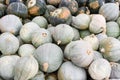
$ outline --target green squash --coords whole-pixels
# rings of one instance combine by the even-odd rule
[[[1,3],[0,4],[0,17],[4,16],[6,12],[7,6]]]
[[[106,19],[108,21],[112,21],[117,19],[119,15],[119,5],[118,5],[114,3],[107,3],[103,5],[102,5],[99,10],[99,14],[103,15]]]
[[[4,3],[4,0],[0,0],[0,3]]]
[[[119,36],[120,30],[119,26],[116,22],[112,21],[108,22],[107,21],[106,28],[106,33],[108,37],[115,37],[115,38]]]
[[[115,62],[120,60],[120,56],[119,58],[120,54],[120,48],[119,44],[120,46],[120,41],[115,38],[111,37],[108,37],[106,38],[101,41],[99,49],[101,53],[103,53],[104,58],[108,59],[107,60]]]
[[[74,32],[72,28],[72,27],[66,24],[61,24],[57,25],[54,29],[53,38],[56,42],[58,44],[63,44],[61,45],[67,44],[73,40],[74,36]]]
[[[93,51],[94,55],[94,60],[96,60],[102,58],[103,58],[102,53],[101,53],[97,51]]]
[[[90,20],[90,16],[86,14],[80,14],[75,17],[73,15],[72,20],[72,21],[71,25],[75,27],[76,28],[81,29],[79,30],[84,30],[88,28],[89,26]]]
[[[62,7],[58,8],[52,12],[50,12],[50,14],[48,18],[49,23],[53,25],[54,26],[58,25],[59,24],[70,24],[72,20],[72,18],[70,10],[66,7]]]
[[[32,21],[39,25],[40,28],[47,28],[48,24],[47,20],[45,20],[47,19],[42,16],[37,16],[33,18]]]
[[[70,10],[71,14],[75,14],[77,12],[78,8],[78,4],[76,0],[61,0],[60,5],[59,3],[59,7],[66,7]]]
[[[31,79],[29,80],[45,80],[45,76],[43,72],[42,71],[38,71],[38,73]]]
[[[106,30],[106,21],[104,17],[105,16],[103,16],[99,14],[94,14],[92,15],[91,16],[91,21],[89,27],[90,32],[96,34],[102,32]]]
[[[87,77],[86,72],[83,68],[75,66],[74,64],[68,61],[69,62],[65,62],[63,63],[58,71],[58,80],[87,80]]]
[[[97,39],[98,37],[99,43],[104,39],[108,37],[106,34],[107,33],[100,33],[96,35]]]
[[[34,53],[34,55],[37,60],[39,64],[40,70],[44,71],[45,72],[50,73],[55,71],[59,68],[62,63],[63,59],[63,53],[60,47],[59,48],[56,44],[50,43],[46,43],[38,47]]]
[[[33,45],[29,44],[24,44],[20,46],[18,52],[18,53],[21,57],[26,56],[33,55],[34,51],[35,51],[35,47]]]
[[[94,61],[93,61],[89,67],[88,71],[90,75],[92,78],[92,79],[97,80],[105,80],[103,79],[109,80],[109,78],[111,71],[111,67],[109,62],[105,59],[98,59]]]
[[[46,9],[46,5],[44,1],[42,0],[27,0],[27,3],[28,11],[31,16],[35,16],[44,15],[47,8]]]
[[[18,35],[20,30],[22,26],[22,23],[19,17],[18,17],[14,15],[11,14],[3,16],[0,20],[0,31],[3,32],[9,32],[15,35]]]
[[[118,63],[111,62],[111,70],[112,68],[111,72],[110,79],[120,79],[120,75],[119,77],[120,73],[120,64]]]
[[[38,30],[33,33],[31,39],[32,39],[32,43],[35,47],[39,47],[39,46],[44,44],[47,43],[51,43],[52,42],[52,38],[50,32],[45,29],[42,29],[42,28]]]
[[[4,56],[0,58],[0,76],[5,80],[13,80],[14,76],[14,73],[13,75],[14,71],[14,68],[17,62],[20,58],[20,57],[16,55],[12,55],[10,56]]]
[[[65,57],[70,60],[76,65],[80,67],[85,67],[89,66],[89,65],[93,60],[94,55],[92,47],[93,46],[89,45],[91,44],[86,41],[82,40],[76,40],[78,41],[73,41],[71,42],[65,47],[64,54]]]
[[[80,37],[83,38],[90,35],[91,34],[89,30],[81,30],[80,32],[79,30]]]
[[[26,7],[23,3],[19,2],[14,2],[10,4],[7,8],[7,14],[13,14],[22,18],[24,18],[28,17],[28,12],[27,5]]]
[[[38,63],[36,59],[31,55],[29,56],[25,56],[20,58],[16,64],[14,68],[14,80],[28,80],[35,76],[37,74],[39,66],[38,67]]]
[[[80,38],[79,30],[73,27],[72,27],[74,34],[73,41],[79,40]]]
[[[99,41],[97,37],[95,36],[97,35],[92,34],[90,35],[85,37],[82,39],[90,43],[93,49],[94,50],[98,50],[99,45]]]
[[[31,43],[32,40],[31,37],[34,32],[35,31],[40,29],[40,28],[36,23],[32,22],[27,22],[29,23],[24,24],[21,29],[20,32],[20,36],[22,40],[26,43]]]
[[[3,55],[8,55],[15,54],[17,51],[19,47],[19,40],[16,38],[18,37],[16,37],[12,34],[8,32],[4,32],[6,33],[2,33],[0,36],[0,51],[1,51]]]

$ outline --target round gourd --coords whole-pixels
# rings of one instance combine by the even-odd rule
[[[119,36],[120,30],[119,26],[116,22],[112,21],[108,22],[107,21],[106,28],[106,33],[108,37],[115,37],[115,38]]]
[[[7,9],[6,5],[2,4],[1,2],[0,5],[0,17],[4,16],[5,14],[6,9]]]
[[[56,8],[56,7],[52,5],[46,5],[47,9],[51,12],[52,12],[57,9]]]
[[[81,39],[80,38],[79,30],[73,27],[72,27],[74,34],[73,41]]]
[[[14,67],[19,59],[20,59],[20,57],[16,55],[12,55],[10,56],[4,56],[0,58],[0,75],[3,79],[8,80],[12,80],[14,78],[14,74],[13,73]]]
[[[55,6],[60,5],[58,4],[62,1],[60,0],[46,0],[47,3]]]
[[[45,76],[43,72],[41,71],[40,71],[31,79],[29,80],[45,80]]]
[[[87,29],[89,25],[90,21],[90,16],[86,14],[80,14],[75,17],[73,15],[72,20],[72,21],[71,25],[75,27],[76,28],[80,29],[81,30]]]
[[[120,64],[118,63],[111,62],[111,72],[110,79],[120,79],[120,75],[119,77],[120,71]]]
[[[22,23],[20,19],[18,19],[20,18],[14,15],[10,14],[8,15],[3,16],[0,20],[0,28],[1,32],[9,32],[15,35],[17,35],[19,32],[22,26]]]
[[[28,80],[36,75],[38,71],[38,63],[36,59],[31,55],[32,56],[25,56],[20,58],[16,64],[14,70],[14,80]]]
[[[29,23],[24,24],[21,29],[20,32],[20,36],[25,43],[31,43],[31,39],[32,41],[31,37],[34,32],[35,31],[40,29],[40,28],[36,23],[32,22],[27,22]]]
[[[21,2],[14,2],[10,4],[7,8],[7,14],[13,14],[22,18],[26,18],[28,15],[28,13],[27,6],[26,6]]]
[[[120,46],[120,41],[115,38],[111,37],[108,37],[106,38],[101,41],[99,49],[101,53],[103,53],[104,58],[108,59],[110,61],[114,61],[112,62],[116,61],[119,61],[120,59],[119,55],[120,57],[120,48],[119,44]]]
[[[55,71],[59,68],[62,63],[63,59],[63,53],[61,49],[61,48],[56,45],[52,43],[47,43],[45,44],[44,44],[38,47],[34,53],[34,55],[37,60],[39,64],[40,69],[45,72],[50,73]]]
[[[33,18],[32,21],[39,25],[40,28],[47,28],[48,24],[47,20],[42,16],[37,16]]]
[[[87,76],[85,70],[83,68],[75,66],[75,65],[68,61],[69,62],[65,62],[63,63],[58,71],[58,80],[87,80]]]
[[[104,39],[108,37],[106,34],[107,33],[100,33],[96,35],[97,39],[98,37],[99,43]]]
[[[59,7],[67,7],[71,12],[71,14],[75,14],[77,12],[78,8],[78,4],[76,0],[61,0],[60,5],[59,3]]]
[[[61,24],[57,25],[54,29],[53,38],[57,43],[58,44],[63,44],[61,45],[66,44],[72,41],[74,37],[74,32],[71,26],[70,26],[66,24]]]
[[[64,23],[69,24],[70,24],[72,20],[72,18],[71,13],[69,9],[65,7],[62,7],[58,8],[52,12],[51,12],[49,17],[48,20],[50,23],[51,24],[54,26],[58,25],[59,24],[64,24],[62,23],[66,24]]]
[[[89,27],[90,32],[94,33],[94,34],[102,32],[106,30],[106,21],[104,17],[105,16],[103,16],[99,14],[93,14],[95,15],[91,15],[91,21]]]
[[[28,11],[30,15],[35,16],[43,15],[45,13],[46,9],[46,5],[44,1],[42,0],[28,0],[27,3]]]
[[[50,32],[45,29],[41,29],[43,28],[39,29],[40,30],[36,31],[33,33],[31,39],[32,37],[32,43],[35,47],[39,47],[39,46],[44,44],[47,43],[51,43],[52,42],[52,38]]]
[[[89,30],[83,30],[79,31],[80,33],[80,37],[83,38],[90,35],[91,34]]]
[[[102,58],[103,58],[102,53],[101,53],[97,51],[93,51],[94,55],[94,60],[96,60]]]
[[[85,37],[82,39],[90,43],[93,49],[94,50],[98,50],[99,45],[99,41],[97,37],[93,34],[90,35]]]
[[[93,79],[98,80],[102,80],[106,78],[106,79],[110,79],[109,78],[111,71],[111,67],[109,62],[105,59],[98,59],[94,61],[93,61],[89,67],[88,71],[90,75],[92,78]]]
[[[54,28],[56,27],[51,26],[53,27],[48,27],[47,29],[50,33],[53,37],[54,32]]]
[[[5,55],[15,54],[19,47],[19,40],[12,34],[8,32],[4,32],[6,33],[2,33],[0,36],[0,50],[4,56]]]
[[[89,45],[91,44],[83,40],[79,40],[77,41],[73,41],[68,44],[65,48],[64,53],[65,57],[72,61],[74,64],[80,67],[86,67],[92,62],[94,55],[92,47],[93,46]]]
[[[102,5],[100,9],[99,10],[99,14],[103,15],[106,19],[108,21],[112,20],[116,20],[118,18],[119,14],[119,5],[118,5],[114,3],[107,3],[103,5]]]
[[[18,52],[18,53],[21,57],[26,56],[33,55],[34,51],[35,51],[35,47],[33,45],[29,44],[24,44],[20,46]]]

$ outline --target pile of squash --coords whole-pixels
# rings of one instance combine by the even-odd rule
[[[0,80],[120,80],[120,10],[120,0],[0,0]]]

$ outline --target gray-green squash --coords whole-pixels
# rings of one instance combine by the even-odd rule
[[[83,30],[79,31],[80,35],[81,38],[83,38],[90,35],[91,34],[89,30]]]
[[[56,7],[52,5],[46,5],[46,6],[49,11],[50,12],[54,12],[52,11],[56,10]]]
[[[50,73],[55,71],[59,68],[62,63],[63,59],[63,53],[60,47],[59,48],[56,44],[50,43],[46,43],[38,47],[34,53],[34,55],[37,60],[39,64],[40,70],[44,71],[45,72]]]
[[[18,37],[16,37],[12,34],[8,32],[4,32],[6,33],[2,33],[0,36],[0,50],[4,56],[5,55],[15,54],[19,47],[19,40],[16,38]]]
[[[108,37],[106,38],[101,41],[99,49],[102,54],[103,54],[104,58],[108,59],[107,60],[115,62],[120,60],[120,56],[119,58],[120,54],[120,48],[119,44],[120,46],[120,41],[117,39],[112,37]]]
[[[93,60],[94,55],[92,47],[89,42],[82,40],[76,40],[78,41],[73,41],[71,42],[65,47],[64,54],[65,57],[70,60],[76,65],[80,67],[87,67]]]
[[[35,51],[35,47],[33,45],[29,44],[24,44],[20,46],[18,52],[18,53],[21,57],[26,56],[33,55],[34,51]]]
[[[31,55],[29,56],[25,56],[20,58],[16,64],[14,68],[14,80],[26,80],[30,79],[36,75],[38,71],[38,67],[39,68],[37,60]]]
[[[32,41],[31,37],[34,31],[41,29],[40,28],[36,23],[32,22],[27,22],[29,23],[24,24],[21,29],[20,32],[20,36],[25,43],[31,43],[31,39]]]
[[[20,46],[25,43],[23,41],[21,38],[19,34],[17,37],[19,41],[19,46]]]
[[[86,14],[80,14],[75,17],[73,15],[71,25],[75,27],[76,28],[81,29],[79,30],[84,30],[88,28],[89,26],[90,20],[90,16]]]
[[[106,30],[106,21],[104,17],[105,16],[103,16],[99,14],[94,14],[92,15],[91,16],[91,21],[89,27],[90,32],[96,34],[102,32]]]
[[[96,35],[97,39],[98,37],[99,43],[104,39],[108,37],[106,34],[107,33],[102,32],[104,33],[100,33]]]
[[[4,16],[7,8],[7,6],[1,3],[0,4],[0,17]]]
[[[48,24],[47,20],[45,20],[47,19],[42,16],[37,16],[33,18],[32,21],[39,25],[40,28],[47,28]]]
[[[109,62],[105,59],[98,59],[94,61],[93,61],[89,67],[88,71],[90,75],[92,78],[92,79],[99,80],[109,79],[109,78],[111,71],[111,66]]]
[[[39,46],[44,44],[47,43],[51,43],[52,42],[52,38],[50,32],[45,29],[42,28],[38,30],[33,33],[31,39],[32,37],[32,43],[35,47],[39,47]]]
[[[107,3],[103,5],[102,5],[99,10],[99,14],[103,15],[106,19],[108,21],[112,21],[117,19],[119,15],[119,5],[118,5],[114,3]]]
[[[83,68],[75,66],[74,64],[68,61],[69,62],[65,62],[63,63],[58,71],[58,80],[87,80],[87,77],[86,72]]]
[[[118,63],[111,62],[111,72],[110,79],[120,79],[120,64]]]
[[[67,44],[73,40],[74,36],[74,32],[71,26],[70,26],[66,24],[61,24],[57,25],[54,29],[53,38],[56,42],[58,44],[63,44],[61,45],[66,44]]]
[[[14,73],[13,75],[14,70],[13,72],[15,66],[17,62],[20,58],[20,57],[16,55],[12,55],[10,56],[4,56],[0,58],[0,75],[3,79],[8,80],[12,80],[14,77]]]
[[[96,60],[102,58],[103,58],[102,53],[101,53],[97,51],[93,51],[94,55],[94,60]]]
[[[74,34],[73,41],[81,39],[80,38],[79,30],[73,27],[72,27]]]
[[[45,76],[43,72],[42,71],[38,71],[38,73],[31,79],[29,80],[45,80]]]
[[[115,37],[115,38],[119,36],[120,30],[119,26],[116,22],[112,21],[110,21],[106,23],[106,33],[108,37]]]
[[[82,39],[90,43],[93,49],[94,50],[98,50],[99,45],[99,41],[95,34],[91,34],[91,35],[85,37]]]
[[[18,17],[14,15],[11,14],[3,16],[0,20],[0,31],[3,32],[9,32],[15,35],[19,34],[19,32],[22,26],[22,23],[19,17]]]

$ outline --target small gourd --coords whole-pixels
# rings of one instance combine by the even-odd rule
[[[99,49],[102,54],[103,54],[104,58],[110,61],[111,61],[115,62],[120,60],[120,56],[119,58],[120,54],[120,48],[119,44],[120,46],[120,41],[117,39],[113,37],[108,37],[106,38],[101,41]]]
[[[103,16],[99,14],[95,14],[91,15],[91,21],[89,27],[90,32],[94,33],[95,34],[102,32],[106,30],[106,21],[104,17],[105,16]]]
[[[90,20],[90,16],[86,14],[80,14],[75,17],[73,15],[72,20],[72,21],[71,25],[75,27],[76,28],[81,29],[79,30],[84,30],[88,28],[89,26]]]
[[[54,28],[56,27],[51,26],[53,27],[48,27],[47,29],[50,33],[52,36],[54,33]]]
[[[18,17],[14,15],[11,14],[3,16],[0,20],[0,28],[1,32],[9,32],[15,35],[18,35],[20,30],[22,26],[22,23],[19,17]]]
[[[45,72],[50,73],[55,71],[59,68],[62,63],[63,59],[63,53],[60,47],[55,44],[51,43],[46,43],[38,47],[34,53],[34,55],[37,60],[39,64],[40,70],[44,71]]]
[[[77,12],[78,8],[78,4],[76,0],[61,0],[60,5],[59,3],[59,7],[67,7],[71,12],[71,14],[75,14]]]
[[[66,24],[61,24],[57,25],[54,29],[53,38],[59,46],[59,44],[62,44],[63,45],[68,43],[72,41],[74,37],[74,32],[71,26],[70,26]]]
[[[86,41],[82,40],[76,40],[78,41],[73,41],[68,44],[65,48],[64,53],[65,57],[72,61],[74,64],[80,67],[87,67],[93,60],[94,55],[92,47],[93,46],[89,45],[91,44]]]
[[[47,28],[48,24],[47,20],[45,20],[47,19],[42,16],[37,16],[33,18],[32,21],[39,25],[40,28]]]
[[[108,37],[106,34],[106,33],[103,32],[96,35],[97,39],[98,37],[99,43],[104,39]]]
[[[61,66],[58,71],[58,80],[87,80],[87,77],[86,72],[83,68],[76,66],[72,63],[69,61],[65,62],[61,65]]]
[[[98,50],[99,45],[99,41],[97,37],[95,36],[97,35],[92,34],[90,35],[85,37],[82,39],[90,43],[93,49],[94,50]]]
[[[74,34],[73,41],[81,39],[80,38],[79,30],[73,27],[72,27]]]
[[[0,58],[0,75],[3,79],[8,80],[13,80],[14,76],[13,72],[14,74],[14,68],[17,62],[20,58],[20,57],[16,55],[12,55],[10,56],[4,56]]]
[[[99,14],[103,15],[106,19],[108,21],[112,21],[117,19],[119,15],[119,6],[117,4],[113,3],[107,3],[103,5],[102,5],[100,9],[99,10]]]
[[[24,44],[20,46],[18,52],[18,53],[21,57],[26,56],[33,55],[34,51],[35,51],[35,47],[33,45],[29,44]]]
[[[35,31],[40,29],[40,28],[36,23],[32,22],[27,22],[29,23],[24,24],[21,29],[20,32],[20,36],[22,40],[26,43],[31,43],[31,39],[32,41],[31,37],[34,32]]]
[[[79,31],[80,35],[81,38],[83,38],[90,35],[91,34],[89,30],[83,30]]]
[[[119,26],[116,22],[112,21],[108,22],[106,24],[106,33],[108,37],[115,37],[115,38],[119,36],[120,30]]]
[[[32,43],[35,47],[39,47],[39,46],[44,44],[47,43],[51,43],[52,42],[52,38],[50,32],[45,29],[42,29],[42,28],[38,30],[33,33],[31,39],[32,37]]]
[[[26,6],[21,2],[14,2],[10,4],[7,8],[7,14],[13,14],[22,18],[24,18],[28,17],[28,11],[27,6]]]
[[[17,51],[19,47],[19,40],[16,38],[18,37],[16,37],[12,34],[8,32],[4,32],[6,33],[2,33],[0,36],[0,51],[1,51],[3,55],[8,55],[15,54]]]
[[[48,4],[56,6],[60,4],[61,0],[46,0],[46,1]]]
[[[93,61],[89,67],[88,71],[89,73],[92,78],[93,79],[98,80],[102,80],[107,79],[105,80],[109,79],[109,78],[111,71],[111,66],[109,62],[105,59],[98,59],[94,61]]]
[[[36,16],[43,15],[45,12],[47,8],[46,7],[46,3],[42,0],[28,0],[27,3],[28,11],[31,16]]]
[[[14,68],[14,80],[27,80],[33,77],[37,74],[38,70],[39,66],[38,68],[38,63],[36,59],[31,55],[29,56],[25,56],[20,58],[16,64]]]
[[[48,20],[50,23],[51,24],[54,26],[58,25],[59,24],[64,24],[62,23],[66,24],[64,23],[69,24],[70,24],[72,20],[72,18],[70,10],[66,7],[62,7],[58,8],[52,12],[50,12],[50,16],[49,16]]]

